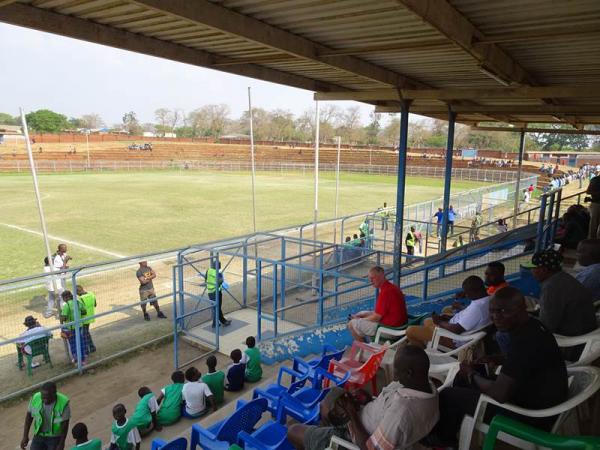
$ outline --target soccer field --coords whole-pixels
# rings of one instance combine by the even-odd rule
[[[73,257],[72,266],[149,252],[169,249],[252,232],[251,176],[246,172],[173,171],[150,171],[80,174],[41,175],[39,179],[48,230],[53,239],[51,243],[53,252],[60,240],[71,241],[69,252]],[[31,177],[27,175],[0,175],[0,280],[42,272],[44,250]],[[256,196],[257,206],[257,229],[264,231],[311,222],[313,213],[313,174],[261,172],[257,174]],[[395,203],[396,178],[391,176],[342,173],[340,184],[340,216],[374,209],[386,202],[391,206]],[[440,197],[442,193],[443,179],[409,177],[407,183],[407,203],[411,204]],[[320,219],[332,218],[334,214],[335,186],[334,174],[321,174],[319,203]],[[452,192],[480,187],[482,183],[467,181],[453,181]]]

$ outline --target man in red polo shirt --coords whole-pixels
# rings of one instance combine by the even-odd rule
[[[407,313],[404,295],[399,287],[386,280],[383,267],[376,266],[370,269],[368,276],[369,280],[374,287],[380,291],[376,301],[375,311],[363,311],[351,316],[348,327],[354,339],[358,341],[364,341],[365,336],[375,336],[379,324],[391,327],[397,327],[406,323],[407,319]]]

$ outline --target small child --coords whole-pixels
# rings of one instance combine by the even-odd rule
[[[76,445],[70,449],[73,450],[102,450],[102,443],[100,439],[96,439],[88,440],[88,431],[87,426],[83,423],[79,422],[74,425],[72,429],[72,434],[74,441],[75,439]]]
[[[248,347],[244,352],[241,361],[246,366],[245,371],[245,380],[249,382],[257,382],[262,378],[261,355],[259,350],[255,347],[256,343],[255,339],[252,335],[246,338],[246,346]]]
[[[161,394],[157,397],[157,402],[160,406],[157,415],[157,420],[160,425],[170,425],[175,423],[181,418],[182,393],[185,379],[182,371],[175,371],[171,376],[172,384],[166,386],[161,390]]]
[[[185,377],[188,382],[183,385],[182,396],[186,406],[183,408],[182,415],[189,418],[197,418],[208,412],[207,399],[214,412],[217,409],[214,397],[210,389],[205,383],[201,381],[201,372],[194,367],[189,367],[185,373]]]
[[[231,391],[240,391],[244,388],[245,370],[245,365],[241,361],[242,357],[242,353],[240,349],[235,349],[231,352],[230,357],[233,362],[233,364],[228,367],[227,374],[227,383],[224,390]]]
[[[206,363],[208,367],[208,373],[202,377],[202,381],[207,384],[214,396],[216,404],[221,404],[224,400],[224,394],[225,376],[224,372],[220,370],[218,371],[216,370],[217,360],[214,355],[211,355],[207,358]]]
[[[156,398],[150,389],[143,385],[138,391],[138,395],[140,399],[131,417],[131,422],[137,427],[140,434],[142,436],[149,434],[152,430],[161,431],[162,427],[157,421],[157,414],[159,407]]]
[[[113,407],[113,417],[115,420],[112,425],[111,434],[111,443],[109,449],[114,450],[139,450],[140,446],[141,438],[138,430],[131,421],[126,418],[126,407],[122,404],[118,404]]]

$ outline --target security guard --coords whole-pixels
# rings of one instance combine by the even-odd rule
[[[220,266],[218,259],[215,261],[211,260],[211,266],[207,271],[205,276],[206,280],[206,287],[210,300],[214,302],[217,298],[219,314],[219,320],[222,325],[226,326],[230,325],[231,321],[226,319],[222,311],[222,292],[223,276],[221,272],[216,269]],[[213,313],[212,327],[215,328],[215,316]]]

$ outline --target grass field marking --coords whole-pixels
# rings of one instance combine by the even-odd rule
[[[118,258],[125,258],[128,256],[121,254],[102,249],[79,242],[67,239],[62,237],[54,236],[49,234],[48,237],[51,239],[83,248],[95,252]],[[39,236],[43,236],[43,233],[37,231],[11,224],[4,223],[0,222],[0,225],[13,229],[24,232],[32,234]]]

